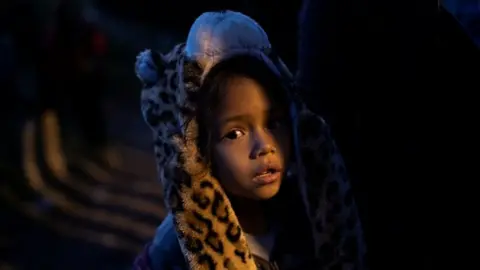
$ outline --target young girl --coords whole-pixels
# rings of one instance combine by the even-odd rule
[[[148,50],[138,56],[136,66],[137,75],[145,86],[142,92],[142,113],[155,134],[155,149],[160,179],[164,188],[165,201],[170,213],[157,230],[154,240],[136,260],[134,269],[364,269],[364,248],[360,225],[342,160],[329,134],[328,127],[321,118],[308,111],[295,94],[291,75],[279,57],[274,54],[265,31],[253,20],[239,12],[205,12],[193,24],[186,42],[178,45],[167,55]]]

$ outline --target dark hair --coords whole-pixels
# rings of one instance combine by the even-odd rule
[[[213,126],[211,120],[217,110],[223,96],[226,86],[231,79],[238,76],[244,76],[252,79],[264,87],[267,95],[270,99],[283,108],[288,108],[288,94],[280,78],[271,71],[263,61],[251,56],[237,56],[224,61],[214,66],[205,78],[203,83],[199,90],[199,96],[196,115],[199,129],[198,147],[207,164],[211,166],[212,156],[211,150],[213,141],[213,135],[211,131]]]

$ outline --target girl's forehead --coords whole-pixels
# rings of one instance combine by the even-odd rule
[[[264,87],[251,78],[238,76],[230,79],[223,90],[223,94],[220,100],[219,112],[233,112],[240,113],[244,112],[263,111],[269,109],[271,103]]]
[[[253,80],[248,79],[234,82],[229,86],[220,102],[218,111],[213,115],[216,123],[221,126],[234,122],[235,123],[246,123],[263,122],[272,115],[279,115],[283,110],[278,104],[270,100],[264,88]]]

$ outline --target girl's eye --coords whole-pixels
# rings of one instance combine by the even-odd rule
[[[240,130],[236,129],[237,130],[233,130],[227,133],[224,137],[226,139],[231,140],[235,140],[239,138],[244,135],[244,132]]]

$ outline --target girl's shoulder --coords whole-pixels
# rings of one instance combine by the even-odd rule
[[[165,247],[172,248],[178,248],[180,252],[179,241],[178,243],[177,233],[174,224],[173,216],[170,212],[165,218],[160,225],[156,230],[154,238],[151,246]]]
[[[143,253],[137,258],[134,269],[144,270],[177,269],[187,269],[186,266],[184,257],[179,244],[173,220],[173,216],[169,214],[157,229],[153,241],[148,245]]]

